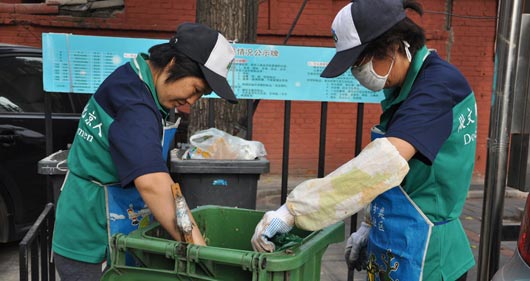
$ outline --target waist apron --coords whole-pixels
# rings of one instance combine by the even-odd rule
[[[118,233],[128,234],[133,231],[148,226],[153,220],[153,216],[138,191],[136,187],[124,188],[117,184],[103,185],[105,189],[106,208],[107,220],[107,228],[109,247],[108,257],[110,257],[110,245],[112,236]],[[175,135],[178,124],[178,122],[174,125],[164,127],[162,142],[162,147],[163,157],[166,162],[171,143]],[[134,261],[132,257],[127,254],[126,261],[127,265],[133,265]],[[107,258],[108,264],[111,258]]]
[[[396,186],[375,198],[370,205],[371,226],[367,247],[368,257],[367,276],[370,281],[378,280],[382,281],[397,280],[417,281],[422,280],[422,276],[425,258],[433,224],[410,198],[400,186]],[[375,126],[371,133],[371,140],[384,136],[384,132],[378,131]]]

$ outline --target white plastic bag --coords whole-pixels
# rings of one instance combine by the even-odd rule
[[[252,160],[266,155],[266,151],[263,144],[258,141],[250,141],[229,134],[221,130],[214,128],[210,128],[210,129],[199,131],[190,137],[190,141],[191,147],[186,152],[183,157],[183,159],[227,159]]]

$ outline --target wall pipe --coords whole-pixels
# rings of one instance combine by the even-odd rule
[[[322,102],[321,105],[320,129],[319,148],[318,170],[317,175],[318,178],[323,178],[325,173],[325,152],[326,142],[327,124],[327,120],[328,102]]]
[[[490,280],[498,268],[500,247],[500,230],[502,226],[502,213],[504,205],[504,197],[506,185],[506,177],[510,131],[511,127],[513,97],[520,25],[522,7],[521,0],[500,0],[496,46],[494,90],[492,97],[492,101],[488,141],[487,166],[485,179],[481,233],[479,248],[479,259],[477,280]]]
[[[288,163],[289,163],[290,141],[290,131],[291,109],[291,101],[284,101],[284,114],[283,147],[282,170],[281,187],[281,191],[280,195],[281,205],[282,205],[286,202],[286,198],[288,194],[288,172],[289,168]]]

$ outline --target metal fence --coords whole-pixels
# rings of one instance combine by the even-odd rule
[[[19,244],[19,262],[20,280],[25,281],[30,280],[29,277],[31,274],[31,280],[46,280],[55,281],[55,266],[51,257],[51,245],[54,223],[54,203],[48,203],[36,221]]]

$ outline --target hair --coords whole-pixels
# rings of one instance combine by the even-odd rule
[[[160,70],[164,70],[166,67],[170,67],[167,70],[169,73],[166,83],[174,81],[181,78],[190,76],[205,79],[198,63],[194,61],[171,45],[171,43],[165,43],[161,44],[155,45],[148,50],[149,54],[149,61],[151,62],[152,66]]]
[[[395,46],[399,46],[397,51],[404,55],[406,55],[403,41],[407,41],[410,45],[409,50],[412,56],[423,46],[425,45],[425,32],[420,26],[413,22],[410,18],[406,17],[367,45],[357,60],[359,61],[366,57],[374,57],[380,59],[387,56],[394,50]],[[423,15],[422,5],[415,0],[403,0],[403,9],[411,9],[421,16]]]

